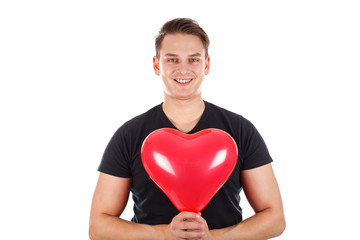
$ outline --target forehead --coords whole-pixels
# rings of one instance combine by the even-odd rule
[[[187,34],[183,34],[177,33],[179,34],[169,34],[165,36],[162,42],[160,51],[160,55],[167,54],[179,54],[177,55],[186,54],[193,54],[200,53],[201,55],[205,54],[205,49],[202,42],[198,36],[194,35]]]

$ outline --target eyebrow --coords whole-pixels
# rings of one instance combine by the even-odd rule
[[[202,56],[201,53],[195,53],[188,56],[192,57],[201,57]]]
[[[168,57],[176,57],[179,55],[171,53],[168,53],[163,56]]]
[[[177,57],[180,55],[172,53],[168,53],[163,56],[168,57]],[[196,53],[188,55],[190,57],[200,57],[201,55],[201,53]]]

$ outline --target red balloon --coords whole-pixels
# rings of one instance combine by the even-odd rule
[[[219,129],[206,129],[193,134],[185,134],[174,129],[168,128],[163,128],[150,133],[144,141],[141,150],[141,156],[144,167],[150,177],[162,190],[172,202],[179,211],[199,212],[204,209],[212,198],[230,176],[237,162],[237,147],[235,142],[229,134]]]

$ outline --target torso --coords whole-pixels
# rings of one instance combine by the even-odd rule
[[[128,178],[132,178],[132,183],[131,190],[135,205],[134,208],[135,215],[132,221],[139,223],[154,224],[163,224],[171,222],[172,217],[178,214],[178,210],[173,205],[163,192],[156,185],[147,174],[142,164],[140,155],[141,147],[145,138],[153,131],[160,128],[178,128],[191,134],[209,128],[216,128],[228,132],[234,139],[237,144],[239,152],[238,160],[234,170],[226,183],[221,187],[217,193],[202,212],[202,216],[206,219],[210,229],[221,228],[233,225],[241,221],[242,219],[241,209],[239,205],[241,188],[240,173],[241,169],[247,169],[265,164],[271,161],[265,146],[262,142],[261,138],[250,123],[239,115],[227,111],[209,103],[206,103],[206,107],[199,119],[187,122],[176,126],[170,121],[162,110],[161,105],[157,106],[145,113],[134,118],[123,125],[116,133],[109,144],[104,154],[102,162],[98,171],[119,177]]]

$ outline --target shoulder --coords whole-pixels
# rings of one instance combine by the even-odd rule
[[[229,115],[233,117],[241,117],[241,115],[234,112],[228,110],[224,108],[209,102],[206,102],[205,100],[206,107],[207,107],[212,111],[214,111],[218,113]]]
[[[254,125],[246,118],[239,114],[234,112],[218,106],[214,104],[206,102],[206,106],[208,107],[208,114],[207,118],[210,123],[214,126],[228,132],[234,139],[238,144],[244,146],[252,138],[258,134],[258,133]]]
[[[127,121],[122,125],[118,128],[113,137],[117,140],[125,141],[133,144],[137,142],[142,140],[149,132],[153,131],[154,122],[158,122],[159,116],[159,110],[161,107],[161,105],[157,105],[143,113],[138,115]]]
[[[151,124],[154,120],[155,119],[159,117],[159,108],[161,108],[161,105],[159,104],[148,110],[128,120],[119,127],[115,134],[116,135],[120,133],[124,134],[124,133],[128,134],[129,133],[135,133],[146,128],[151,125]]]
[[[219,121],[226,122],[232,126],[236,126],[238,128],[242,127],[243,128],[248,128],[253,126],[251,122],[242,115],[221,107],[209,102],[205,102],[210,114],[211,114],[211,117]]]
[[[161,107],[161,105],[157,105],[152,108],[141,114],[140,114],[125,122],[122,127],[124,126],[125,127],[130,129],[133,128],[138,128],[140,124],[141,125],[145,123],[147,123],[152,119],[157,116],[159,108]]]

